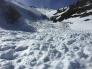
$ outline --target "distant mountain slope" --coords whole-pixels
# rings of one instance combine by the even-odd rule
[[[60,9],[56,10],[58,11],[49,19],[53,20],[53,22],[59,22],[57,21],[62,22],[66,22],[70,23],[69,26],[72,30],[79,31],[88,32],[92,32],[92,1],[90,0],[80,0],[80,1],[73,5],[71,5],[67,7]]]
[[[43,19],[47,19],[47,17],[39,11],[32,7],[27,6],[23,4],[20,2],[15,1],[11,1],[10,3],[12,7],[13,6],[19,11],[22,16],[30,20]]]
[[[6,0],[2,0],[0,1],[1,5],[0,3],[1,12],[2,10],[3,12],[6,16],[5,17],[8,21],[12,21],[12,22],[16,21],[21,17],[25,18],[26,19],[31,20],[34,21],[32,20],[36,21],[34,20],[48,19],[46,16],[46,15],[43,14],[39,11],[35,9],[37,8],[30,7],[23,4],[19,2],[11,0],[11,1]]]
[[[62,20],[67,19],[71,17],[78,17],[76,16],[84,17],[90,15],[92,15],[92,11],[88,12],[86,11],[88,10],[92,10],[92,1],[90,0],[79,0],[76,4],[70,5],[67,7],[60,10],[59,8],[58,10],[55,14],[55,15],[51,17],[51,20],[56,21],[54,22],[59,21],[64,21]]]

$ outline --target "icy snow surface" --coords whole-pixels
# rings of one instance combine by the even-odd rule
[[[81,18],[79,17],[74,18],[70,18],[64,21],[66,22],[67,21],[71,23],[69,26],[72,30],[85,32],[92,32],[92,15],[84,17]]]
[[[90,16],[82,18],[72,18],[65,20],[62,22],[53,23],[52,21],[44,20],[37,21],[33,22],[26,19],[22,19],[22,17],[19,22],[14,24],[12,24],[6,23],[6,22],[2,14],[2,12],[0,12],[0,69],[92,69],[92,32],[91,25],[92,27],[91,21],[92,23],[92,16]],[[43,13],[45,13],[43,9]],[[79,29],[82,28],[82,30]],[[90,28],[87,28],[88,27]],[[88,31],[85,31],[86,30]]]

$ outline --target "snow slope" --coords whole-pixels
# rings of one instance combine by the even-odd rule
[[[46,16],[34,8],[27,6],[21,3],[22,2],[15,1],[11,0],[13,1],[7,1],[10,5],[17,9],[23,17],[28,19],[31,20],[37,20],[44,19],[48,19]]]
[[[92,67],[92,33],[91,33],[92,30],[90,26],[92,20],[92,16],[91,15],[87,17],[79,18],[80,17],[74,18],[70,18],[61,22],[54,23],[51,21],[45,20],[41,20],[33,22],[23,18],[23,19],[21,18],[18,23],[12,24],[7,23],[3,13],[0,8],[0,69],[91,69]],[[81,27],[84,29],[90,30],[89,29],[89,28],[85,28],[81,26],[81,24],[87,26],[85,27],[90,27],[90,28],[91,31],[88,32],[82,31],[81,32],[79,27]],[[51,14],[50,10],[45,12],[47,13],[46,14],[50,13]],[[42,12],[44,13],[45,10],[43,8]],[[75,22],[72,24],[70,23]],[[82,24],[83,23],[85,24]]]
[[[90,16],[89,16],[82,18],[79,17],[73,18],[68,19],[69,22],[74,23],[69,25],[72,30],[85,32],[92,32],[92,18],[91,20],[92,16],[91,14]],[[67,21],[67,20],[66,19],[66,21]]]

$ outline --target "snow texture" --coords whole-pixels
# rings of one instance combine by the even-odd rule
[[[92,21],[92,15],[86,17],[80,18],[78,17],[74,18],[70,18],[61,22],[53,23],[52,21],[46,20],[32,21],[27,19],[21,18],[20,18],[18,22],[14,24],[9,24],[4,17],[5,13],[4,15],[1,9],[0,10],[0,69],[92,69],[92,31],[91,25]],[[40,11],[48,15],[49,13],[52,15],[50,11],[52,10],[47,10],[46,13],[44,11],[46,10],[42,9]]]

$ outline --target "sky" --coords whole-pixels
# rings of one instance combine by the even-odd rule
[[[40,8],[47,8],[56,9],[61,8],[68,5],[76,2],[77,1],[79,0],[16,0],[19,1],[29,6],[32,6]]]

